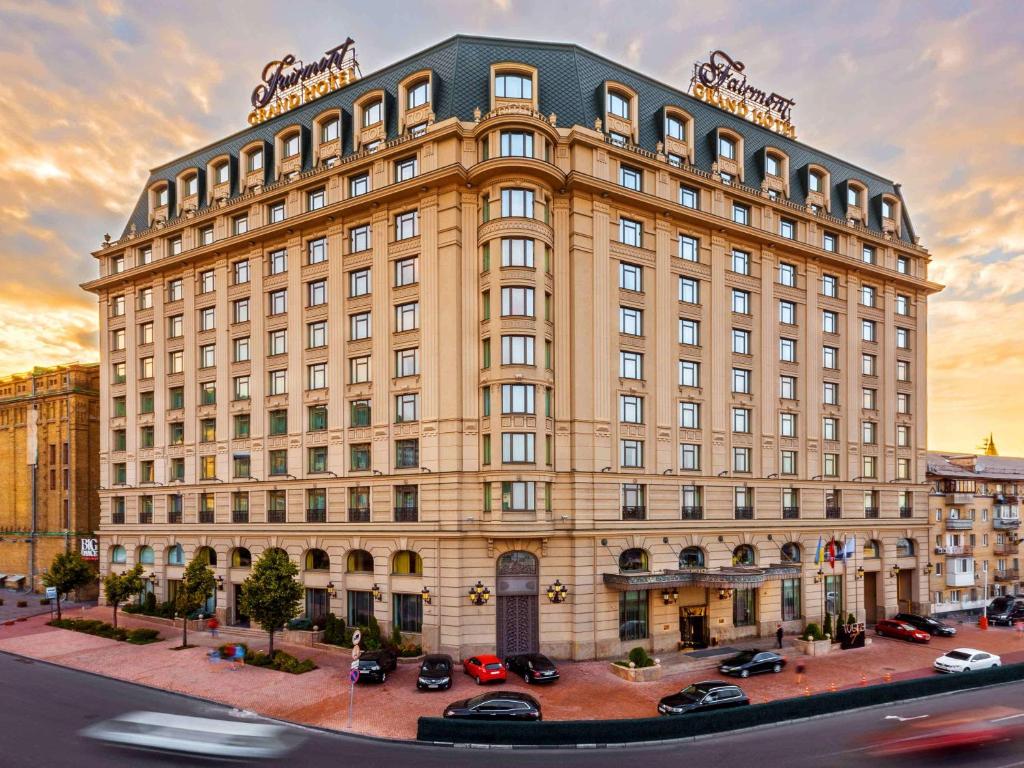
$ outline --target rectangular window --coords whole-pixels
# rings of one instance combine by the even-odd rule
[[[684,345],[699,346],[700,342],[700,333],[699,335],[700,324],[698,320],[680,319],[679,324],[679,342]]]
[[[620,395],[620,421],[626,423],[639,424],[643,424],[643,397],[635,395]]]
[[[308,407],[307,411],[308,419],[308,431],[313,432],[319,432],[327,429],[327,418],[328,414],[327,407],[322,405],[314,405]]]
[[[372,328],[371,315],[370,311],[356,314],[350,316],[350,340],[358,340],[370,338]]]
[[[350,426],[355,427],[370,426],[371,420],[371,401],[366,399],[354,400],[350,402]]]
[[[748,226],[750,218],[750,209],[748,206],[737,203],[733,203],[732,210],[732,219],[735,223]]]
[[[395,306],[395,332],[401,332],[414,330],[419,327],[419,306],[418,302],[411,302]]]
[[[396,183],[404,182],[413,178],[417,175],[418,167],[417,157],[413,157],[405,158],[395,162],[395,179]]]
[[[822,315],[822,329],[824,333],[833,334],[838,333],[838,313],[828,310],[823,310]]]
[[[796,287],[796,282],[797,278],[796,273],[796,268],[793,264],[781,263],[779,265],[779,284],[791,287]]]
[[[312,390],[327,388],[327,363],[315,363],[307,366],[307,389]]]
[[[788,412],[784,412],[779,414],[780,422],[780,436],[785,437],[797,437],[797,414]]]
[[[414,422],[418,420],[418,413],[419,395],[415,393],[408,393],[395,396],[395,404],[396,410],[395,419],[396,423]]]
[[[780,398],[791,400],[796,399],[796,392],[797,382],[796,377],[787,375],[780,376],[779,394]]]
[[[361,225],[363,226],[353,227],[350,231],[350,252],[354,253],[366,251],[371,247],[371,231],[369,225]]]
[[[418,439],[403,439],[395,441],[395,468],[414,468],[419,466],[419,462],[418,453],[419,443]]]
[[[395,240],[399,241],[418,236],[418,211],[411,211],[396,215],[395,220]]]
[[[419,372],[419,363],[418,348],[410,348],[408,349],[396,350],[395,354],[396,362],[395,376],[398,378],[417,375]]]
[[[367,194],[370,190],[370,178],[368,172],[349,178],[349,197],[355,197]]]
[[[362,356],[350,359],[350,384],[370,382],[370,356]]]
[[[700,387],[700,363],[695,361],[679,360],[680,378],[680,386],[691,387]]]
[[[750,314],[750,292],[734,288],[732,291],[732,312],[740,314]]]
[[[513,238],[503,238],[501,242],[502,254],[502,267],[534,267],[534,243],[533,239]]]
[[[834,417],[824,417],[822,427],[823,439],[827,441],[835,441],[839,439],[839,428],[838,419]]]
[[[312,307],[326,304],[327,300],[327,284],[326,280],[318,280],[307,283],[307,306]]]
[[[633,641],[648,638],[648,598],[649,592],[644,590],[622,592],[619,596],[619,635],[620,641]]]
[[[247,374],[243,376],[238,376],[233,378],[233,399],[237,401],[250,399],[250,378]]]
[[[837,347],[825,346],[823,348],[823,366],[825,369],[834,370],[838,368],[839,351]]]
[[[782,604],[781,609],[781,617],[783,621],[793,621],[801,618],[801,580],[797,578],[795,579],[786,579],[782,580],[781,585]]]
[[[796,325],[796,303],[786,300],[780,300],[779,305],[779,322],[788,325]]]
[[[287,292],[286,288],[271,292],[268,297],[269,301],[268,311],[270,315],[279,315],[287,313]]]
[[[534,218],[534,194],[532,190],[510,188],[501,190],[501,217],[519,217]]]
[[[395,262],[395,286],[400,287],[414,284],[418,282],[418,257],[412,257],[404,259]]]
[[[634,292],[642,292],[642,281],[643,267],[625,262],[619,262],[619,285],[620,289],[627,290]]]
[[[502,305],[502,316],[517,316],[534,317],[534,289],[529,287],[502,287],[501,291]]]
[[[501,336],[502,350],[502,365],[534,365],[534,336]]]
[[[745,434],[750,432],[750,419],[751,413],[750,409],[746,408],[732,407],[732,432]]]
[[[528,482],[515,481],[502,483],[502,511],[535,511],[535,482]]]
[[[838,390],[838,384],[835,382],[824,382],[823,387],[823,402],[828,405],[839,405]]]
[[[233,436],[237,439],[247,439],[250,435],[251,419],[249,414],[235,414],[233,421]]]
[[[641,247],[643,238],[641,222],[622,217],[619,221],[619,242],[630,246]]]
[[[622,164],[619,169],[619,184],[624,187],[636,191],[641,191],[642,183],[642,171]]]
[[[621,378],[634,379],[638,380],[643,378],[643,354],[634,352],[620,351],[620,356],[619,375]]]
[[[701,446],[697,444],[682,443],[680,446],[680,468],[684,470],[700,470],[701,466]]]
[[[535,433],[507,433],[502,433],[502,463],[534,463]]]
[[[838,296],[837,286],[838,288],[838,278],[832,275],[826,274],[822,276],[822,295],[835,298]]]
[[[287,394],[287,370],[277,370],[268,372],[268,395]]]
[[[780,236],[789,239],[795,239],[796,234],[796,225],[794,221],[782,218],[779,223],[780,230],[779,232]]]
[[[268,332],[268,337],[267,354],[271,356],[283,354],[287,352],[287,331],[282,329]]]
[[[678,255],[681,259],[692,262],[699,262],[699,241],[695,238],[683,235],[679,237],[679,251]]]
[[[620,440],[620,462],[622,467],[631,468],[643,468],[643,441],[637,440]]]
[[[371,270],[368,268],[353,271],[349,273],[349,296],[353,298],[369,294],[371,290]]]
[[[682,206],[693,209],[699,209],[699,192],[695,189],[680,184],[679,195],[679,202]]]
[[[740,394],[750,394],[751,390],[751,371],[747,369],[732,368],[732,392]]]
[[[835,252],[837,248],[837,240],[836,235],[826,232],[823,235],[823,250],[830,252]]]
[[[643,314],[642,310],[630,307],[619,307],[619,332],[625,334],[635,336],[641,336],[643,333]]]
[[[750,275],[750,254],[739,250],[733,250],[731,253],[731,267],[732,271],[738,274],[746,275]]]
[[[732,349],[733,353],[746,355],[750,354],[751,332],[743,329],[732,328]]]
[[[679,300],[685,303],[696,304],[700,304],[699,280],[685,277],[680,277],[679,286]]]
[[[783,362],[796,362],[796,349],[797,343],[795,339],[785,338],[780,338],[779,343],[779,359]]]

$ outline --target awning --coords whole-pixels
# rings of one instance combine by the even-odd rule
[[[17,583],[25,581],[26,577],[25,575],[12,574],[14,575],[6,575],[6,582],[11,583],[17,584]]]
[[[734,566],[715,569],[695,568],[675,570],[667,570],[660,573],[603,573],[604,584],[612,589],[620,591],[646,590],[693,586],[717,589],[726,588],[758,588],[768,581],[797,578],[802,574],[800,565],[773,564],[765,567],[751,566]]]

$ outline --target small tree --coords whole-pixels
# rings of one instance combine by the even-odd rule
[[[140,593],[144,587],[142,575],[143,569],[142,564],[137,564],[132,569],[120,575],[112,572],[107,575],[103,583],[105,595],[108,603],[113,606],[113,624],[116,629],[117,625],[117,612],[119,605],[127,599]]]
[[[57,595],[56,600],[57,620],[62,619],[61,604],[61,596],[87,585],[95,578],[92,568],[76,551],[57,553],[49,569],[42,577],[43,584],[47,587],[56,588]]]
[[[212,570],[198,554],[192,559],[184,570],[183,577],[178,589],[175,602],[175,611],[183,616],[183,624],[182,647],[187,647],[187,624],[189,615],[198,610],[202,607],[215,587],[215,578]]]
[[[242,585],[241,611],[257,622],[269,635],[269,652],[272,659],[274,652],[274,634],[285,627],[287,622],[299,614],[304,587],[296,580],[298,569],[283,550],[273,548],[266,550],[253,566],[250,575]]]
[[[832,617],[830,612],[826,612],[824,618],[823,628],[823,632],[825,636],[831,638],[833,634]]]

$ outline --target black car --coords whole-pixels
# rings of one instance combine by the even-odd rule
[[[750,701],[740,688],[734,684],[722,681],[705,681],[692,684],[678,693],[667,696],[661,699],[658,706],[658,712],[662,715],[671,716],[749,705]]]
[[[1014,596],[998,596],[987,606],[986,611],[989,621],[995,624],[1004,624],[1009,625],[1018,620],[1024,620],[1024,600]]]
[[[542,654],[521,654],[506,658],[505,665],[509,673],[520,675],[526,683],[554,682],[559,679],[559,674],[555,665],[551,660]]]
[[[421,664],[417,681],[417,690],[446,690],[451,688],[452,684],[453,660],[448,654],[430,654],[425,656]]]
[[[787,662],[784,657],[774,652],[768,651],[747,650],[740,653],[722,662],[719,668],[721,673],[745,678],[752,674],[767,672],[780,673]]]
[[[501,721],[542,721],[540,704],[529,694],[514,692],[493,692],[454,702],[444,709],[444,718],[450,718]]]
[[[358,660],[359,682],[371,681],[382,683],[387,679],[387,673],[392,672],[397,668],[397,657],[394,652],[386,649],[364,651]]]
[[[955,636],[957,632],[956,628],[934,618],[907,613],[898,613],[893,618],[894,620],[901,621],[928,633],[933,636]]]

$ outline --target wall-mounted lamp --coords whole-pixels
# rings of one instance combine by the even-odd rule
[[[855,574],[855,579],[860,580],[864,578],[865,571],[862,565],[857,567]]]
[[[374,583],[371,588],[371,593],[374,600],[379,602],[383,600],[382,592],[380,586],[376,583]]]
[[[901,569],[899,565],[893,565],[889,572],[891,577],[895,578],[899,576]]]
[[[730,598],[732,594],[733,590],[726,588],[720,588],[718,592],[718,598],[721,600],[725,600]]]
[[[607,466],[600,470],[601,473],[610,472],[612,468],[613,467]]]
[[[478,580],[476,584],[468,589],[468,597],[471,603],[478,606],[486,604],[490,597],[490,590],[482,584],[482,582]]]
[[[722,477],[728,474],[729,470],[724,470],[720,472],[719,472],[717,476],[718,477]]]
[[[814,481],[822,479],[823,475],[819,474],[812,477],[811,480]]]
[[[336,596],[336,587],[330,580],[326,586],[326,591],[329,598],[332,598]]]
[[[678,589],[675,588],[671,589],[662,589],[662,596],[664,604],[667,605],[674,603],[678,600]]]
[[[420,467],[421,473],[432,473],[432,470],[427,467]]]
[[[766,479],[776,479],[780,476],[779,475],[778,473],[771,473],[764,478]]]
[[[224,591],[224,578],[222,575],[218,575],[216,578],[217,587],[218,591]]]
[[[421,597],[424,604],[430,605],[432,601],[432,597],[430,591],[428,587],[424,586],[421,592]]]
[[[560,580],[556,579],[556,581],[547,588],[547,596],[550,602],[555,603],[561,603],[565,601],[568,595],[568,589],[565,585],[561,584]]]
[[[155,586],[158,580],[158,576],[155,572],[151,572],[148,577],[148,579],[151,585]]]
[[[814,583],[821,583],[822,579],[824,578],[824,574],[823,569],[819,568],[814,577]]]
[[[373,468],[372,473],[372,474],[376,476],[380,476],[384,474],[379,470]]]
[[[923,575],[929,576],[933,573],[934,567],[932,563],[928,562],[924,567],[922,571]]]

